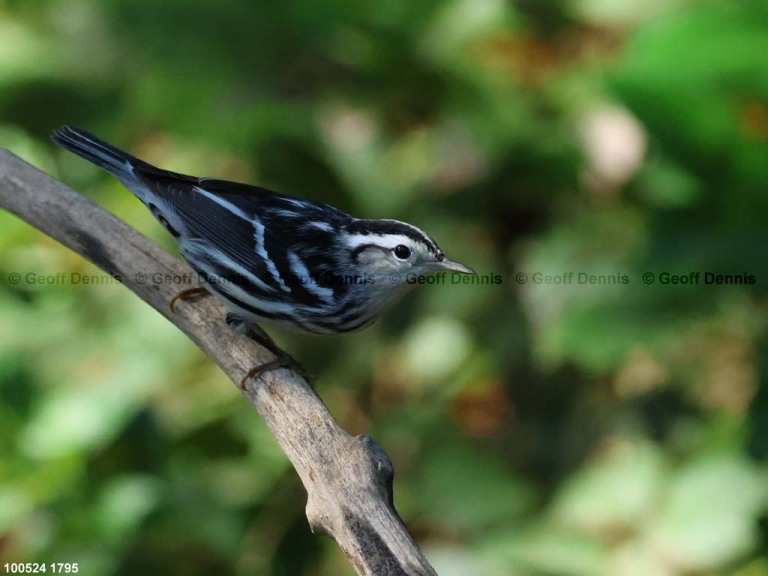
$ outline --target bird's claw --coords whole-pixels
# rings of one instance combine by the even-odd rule
[[[242,391],[246,391],[246,382],[252,378],[256,379],[269,371],[281,368],[289,369],[306,380],[313,386],[316,376],[306,371],[301,364],[297,361],[288,353],[282,352],[272,360],[250,369],[242,379],[240,383],[240,387]]]
[[[176,305],[178,301],[184,301],[200,296],[210,295],[210,292],[204,288],[200,287],[188,289],[180,292],[170,301],[169,306],[171,313],[176,314],[177,312]]]

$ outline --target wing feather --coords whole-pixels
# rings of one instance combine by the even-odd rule
[[[198,255],[207,250],[216,256],[217,269],[226,268],[227,258],[234,264],[228,267],[233,274],[241,275],[238,270],[246,270],[258,278],[272,280],[265,282],[275,290],[269,294],[271,298],[309,307],[323,307],[331,304],[334,295],[347,288],[332,285],[324,272],[337,270],[337,231],[353,218],[333,207],[272,192],[264,188],[209,178],[193,179],[187,177],[175,178],[173,173],[148,171],[139,175],[144,185],[160,199],[161,211],[172,212],[168,220],[181,225],[180,249],[185,253],[185,245],[194,246],[193,252]],[[311,271],[314,278],[297,278],[296,269]],[[297,269],[297,260],[304,264]]]

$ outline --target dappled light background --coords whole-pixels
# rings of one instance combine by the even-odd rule
[[[248,182],[338,206],[358,216],[405,219],[432,234],[449,256],[478,270],[484,283],[421,285],[373,328],[358,334],[331,339],[275,332],[275,338],[320,377],[317,389],[347,431],[374,435],[395,461],[395,504],[441,576],[756,575],[768,573],[768,400],[766,323],[768,172],[768,7],[764,1],[634,0],[407,0],[302,2],[142,0],[0,0],[0,144],[85,194],[170,250],[174,243],[140,203],[107,174],[48,143],[49,131],[63,124],[79,125],[166,169]],[[0,561],[73,562],[86,574],[352,575],[334,542],[311,534],[304,517],[304,489],[253,408],[192,343],[113,279],[9,214],[0,212]],[[728,283],[705,283],[707,273],[730,276]]]

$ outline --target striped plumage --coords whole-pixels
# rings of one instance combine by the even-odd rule
[[[232,316],[250,326],[263,319],[293,326],[312,333],[333,334],[358,330],[371,324],[383,310],[400,298],[413,284],[405,281],[408,274],[424,275],[442,270],[473,273],[471,269],[446,259],[434,240],[417,228],[399,221],[357,219],[331,206],[276,193],[259,187],[209,178],[196,178],[159,169],[77,128],[63,127],[51,136],[54,142],[112,173],[150,209],[153,214],[174,237],[184,258],[206,281],[205,288],[220,298]]]

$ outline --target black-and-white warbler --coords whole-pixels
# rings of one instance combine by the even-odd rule
[[[415,226],[395,220],[357,219],[331,206],[281,194],[255,186],[209,178],[198,178],[159,169],[78,128],[64,127],[53,133],[52,141],[108,171],[143,202],[177,242],[182,256],[203,280],[203,288],[184,291],[173,301],[208,292],[218,296],[228,310],[227,323],[237,330],[248,334],[276,354],[277,358],[250,371],[242,381],[276,367],[298,367],[297,362],[280,350],[257,323],[265,319],[317,334],[339,334],[365,328],[415,284],[407,279],[442,271],[475,274],[471,268],[447,259],[433,239]]]

